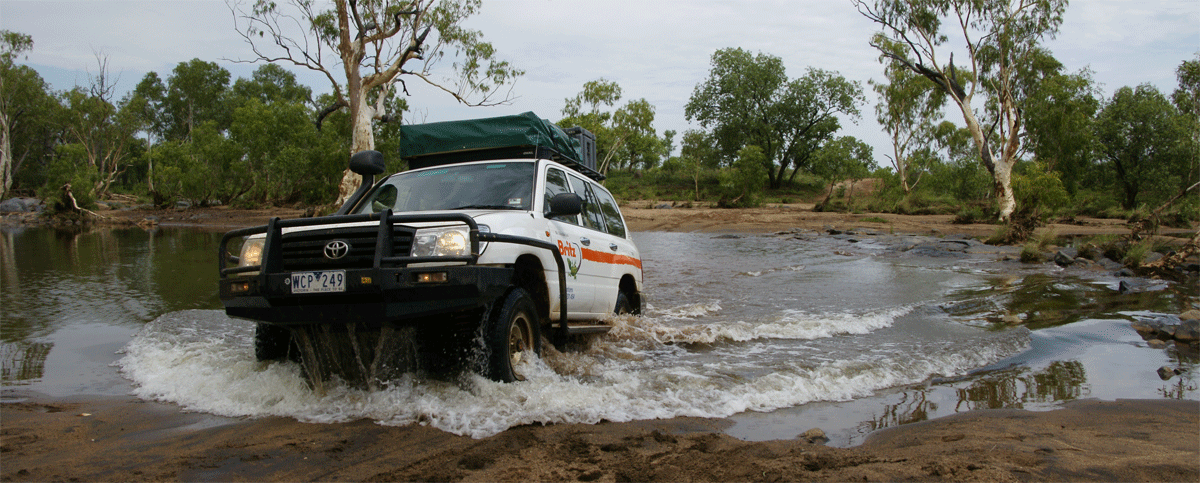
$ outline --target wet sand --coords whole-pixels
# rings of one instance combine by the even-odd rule
[[[800,480],[853,481],[937,480],[946,481],[1194,481],[1200,478],[1200,408],[1196,401],[1075,401],[1055,411],[986,410],[976,411],[885,430],[871,435],[862,446],[834,449],[800,437],[788,441],[744,442],[721,433],[723,420],[686,418],[656,421],[516,427],[489,438],[475,440],[419,425],[385,427],[365,420],[338,424],[309,424],[276,417],[248,420],[181,412],[174,406],[122,398],[40,401],[33,397],[22,403],[4,403],[0,460],[2,481],[268,481],[795,481]]]
[[[0,407],[0,481],[118,481],[167,480],[260,481],[264,480],[443,481],[788,481],[801,480],[846,481],[942,480],[957,481],[1200,481],[1200,401],[1074,401],[1054,411],[991,410],[975,411],[879,431],[855,448],[831,448],[801,434],[812,426],[797,428],[796,439],[745,443],[721,432],[731,424],[727,420],[687,418],[616,423],[522,426],[479,441],[419,425],[388,428],[367,420],[334,424],[310,424],[284,418],[241,419],[181,412],[177,406],[124,398],[103,397],[55,399],[6,387]],[[766,232],[795,229],[864,228],[901,233],[991,235],[996,225],[952,225],[947,217],[911,217],[812,213],[800,207],[785,206],[746,210],[624,208],[629,225],[636,231]],[[268,213],[213,209],[178,212],[120,213],[132,223],[153,215],[161,223],[203,226],[218,229],[262,223]],[[1118,220],[1097,220],[1055,229],[1061,234],[1121,233],[1126,226]],[[283,217],[300,216],[299,210],[270,211]],[[882,216],[888,223],[861,221],[868,216]]]

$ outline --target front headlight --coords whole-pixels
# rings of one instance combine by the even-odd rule
[[[437,228],[419,229],[415,232],[411,255],[417,257],[440,256],[469,256],[471,247],[468,229],[464,227],[450,227],[448,228]]]
[[[261,265],[262,256],[265,244],[265,238],[251,238],[244,241],[240,253],[238,266],[241,267]]]

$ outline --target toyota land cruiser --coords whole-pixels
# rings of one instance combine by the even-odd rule
[[[260,360],[296,357],[295,329],[319,327],[326,332],[349,332],[353,344],[355,332],[409,329],[420,337],[442,333],[468,342],[475,370],[498,381],[522,380],[521,365],[541,350],[543,335],[559,346],[572,335],[607,332],[610,314],[641,312],[642,261],[615,200],[599,182],[605,178],[595,170],[595,138],[581,127],[564,131],[530,112],[516,116],[404,126],[400,156],[411,169],[373,181],[384,169],[383,154],[371,150],[354,154],[349,167],[363,177],[362,187],[332,216],[285,220],[273,218],[265,226],[229,231],[220,242],[220,295],[229,316],[256,321],[255,351]],[[433,345],[418,341],[416,350],[430,352]]]

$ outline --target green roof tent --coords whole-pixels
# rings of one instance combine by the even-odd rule
[[[400,155],[413,169],[456,163],[494,159],[531,158],[553,159],[598,181],[605,177],[595,170],[595,135],[580,127],[574,127],[565,131],[549,121],[541,118],[530,111],[523,114],[470,120],[440,122],[402,126]]]

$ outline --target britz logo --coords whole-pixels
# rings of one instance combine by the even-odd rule
[[[581,249],[577,244],[557,240],[557,244],[561,255],[565,258],[566,263],[568,267],[569,274],[572,278],[576,278],[582,262]]]
[[[577,257],[577,249],[569,243],[565,243],[561,240],[557,240],[557,244],[561,255],[569,257]]]

